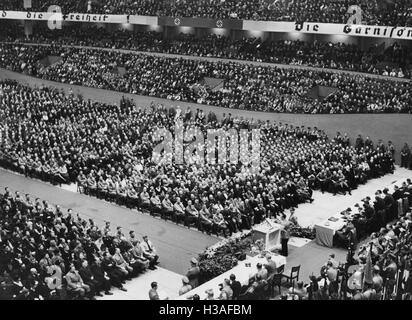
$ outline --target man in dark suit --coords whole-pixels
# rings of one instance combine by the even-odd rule
[[[385,226],[386,220],[386,214],[385,201],[377,194],[375,197],[374,207],[375,211],[375,216],[374,231],[378,231],[381,227]]]
[[[110,254],[105,252],[103,255],[102,266],[103,269],[107,274],[109,278],[112,285],[119,288],[119,289],[123,291],[127,291],[127,289],[123,287],[123,282],[124,284],[122,273],[115,266],[115,262],[111,256]]]
[[[98,281],[94,279],[94,277],[87,260],[83,260],[79,269],[79,273],[84,283],[88,285],[90,287],[91,295],[102,296],[102,295],[98,289]]]
[[[96,289],[96,291],[100,292],[103,291],[107,295],[114,295],[110,291],[111,286],[110,279],[106,272],[102,269],[101,262],[100,258],[96,258],[94,262],[93,261],[90,267],[94,278],[97,282]]]
[[[402,189],[400,189],[396,184],[394,187],[394,191],[392,195],[392,196],[394,199],[394,201],[398,201],[398,200],[403,198],[404,193]]]
[[[242,287],[241,283],[240,282],[236,280],[236,276],[233,274],[231,274],[230,277],[230,286],[233,292],[233,299],[236,300],[237,300],[240,294]]]
[[[283,223],[284,227],[281,231],[281,244],[282,248],[281,250],[281,254],[286,257],[288,256],[288,242],[290,238],[290,231],[291,223],[288,221],[286,221]]]
[[[401,167],[409,168],[409,164],[411,159],[411,151],[407,143],[405,143],[401,151]]]
[[[396,215],[395,211],[397,210],[394,198],[393,197],[390,193],[389,195],[389,191],[386,187],[383,191],[384,195],[385,208],[386,208],[387,221],[385,221],[385,225],[388,222],[392,221],[395,217]]]

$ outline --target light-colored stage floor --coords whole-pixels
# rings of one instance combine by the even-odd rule
[[[394,184],[399,184],[407,178],[412,178],[412,171],[397,166],[394,174],[389,174],[377,179],[370,180],[364,185],[360,185],[357,189],[352,191],[352,195],[338,195],[334,196],[328,192],[323,194],[319,191],[314,191],[313,196],[314,200],[312,204],[308,203],[299,205],[295,211],[295,215],[298,219],[299,224],[304,227],[312,226],[325,220],[341,212],[350,207],[352,207],[366,197],[369,196],[373,199],[374,195],[377,190],[381,190]]]
[[[97,300],[149,300],[148,293],[151,287],[151,283],[154,281],[158,283],[158,291],[161,296],[172,297],[178,296],[178,292],[182,285],[182,275],[172,272],[162,268],[152,271],[148,270],[147,272],[132,280],[127,282],[124,286],[128,291],[126,292],[116,289],[112,289],[113,295],[111,296],[97,297]]]

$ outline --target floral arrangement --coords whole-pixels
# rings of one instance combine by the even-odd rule
[[[311,239],[309,240],[314,240],[316,237],[316,232],[314,228],[313,227],[309,227],[305,228],[295,225],[291,227],[290,232],[291,236],[293,237]]]
[[[230,244],[232,244],[249,237],[253,234],[251,230],[246,230],[248,231],[243,231],[235,234],[231,237],[225,239],[207,248],[203,254],[207,255],[209,257],[213,257],[217,251],[221,248],[226,246]]]
[[[245,257],[246,252],[265,254],[263,240],[257,240],[254,244],[252,240],[252,231],[248,230],[236,234],[231,237],[225,239],[212,246],[208,247],[204,252],[200,254],[198,258],[200,271],[200,283],[206,282],[226,272],[235,267],[238,263],[238,261]],[[314,240],[316,236],[314,228],[304,228],[295,225],[291,229],[291,236]]]
[[[250,249],[253,241],[250,239],[251,231],[247,231],[239,233],[208,248],[198,257],[200,272],[200,283],[206,282],[228,271],[236,266],[239,260],[242,260]]]

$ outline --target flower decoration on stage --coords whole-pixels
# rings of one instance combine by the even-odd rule
[[[248,231],[243,231],[235,234],[231,237],[225,239],[219,242],[212,246],[208,247],[204,253],[205,254],[209,256],[210,258],[214,256],[217,251],[223,247],[237,242],[251,236],[252,232],[251,230],[246,230]]]
[[[215,245],[208,248],[203,253],[199,255],[200,281],[202,283],[206,282],[232,269],[237,265],[239,260],[244,260],[246,256],[246,253],[250,251],[252,243],[251,238],[250,240],[251,231],[245,231],[237,234],[227,239],[223,240]]]
[[[314,240],[316,237],[316,232],[314,228],[312,227],[310,227],[304,228],[297,225],[293,225],[290,230],[290,233],[292,237],[309,239],[310,240]]]

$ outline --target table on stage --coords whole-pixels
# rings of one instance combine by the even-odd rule
[[[194,294],[198,294],[201,300],[205,299],[207,295],[204,291],[211,289],[214,291],[214,297],[217,298],[220,296],[219,284],[223,283],[224,279],[229,279],[230,275],[233,274],[235,275],[237,280],[243,285],[248,285],[250,277],[252,277],[257,271],[256,265],[260,262],[263,266],[267,261],[265,257],[262,258],[258,255],[254,257],[247,257],[247,259],[243,261],[239,261],[237,266],[232,269],[213,279],[205,283],[184,295],[174,298],[177,300],[183,300],[190,299]],[[286,266],[286,257],[276,254],[271,254],[273,260],[276,264],[277,267],[284,265]]]
[[[336,216],[336,221],[327,220],[321,223],[315,225],[316,235],[316,242],[320,245],[328,247],[333,247],[333,238],[336,232],[337,231],[343,228],[347,223],[345,220],[340,217],[338,219]]]

